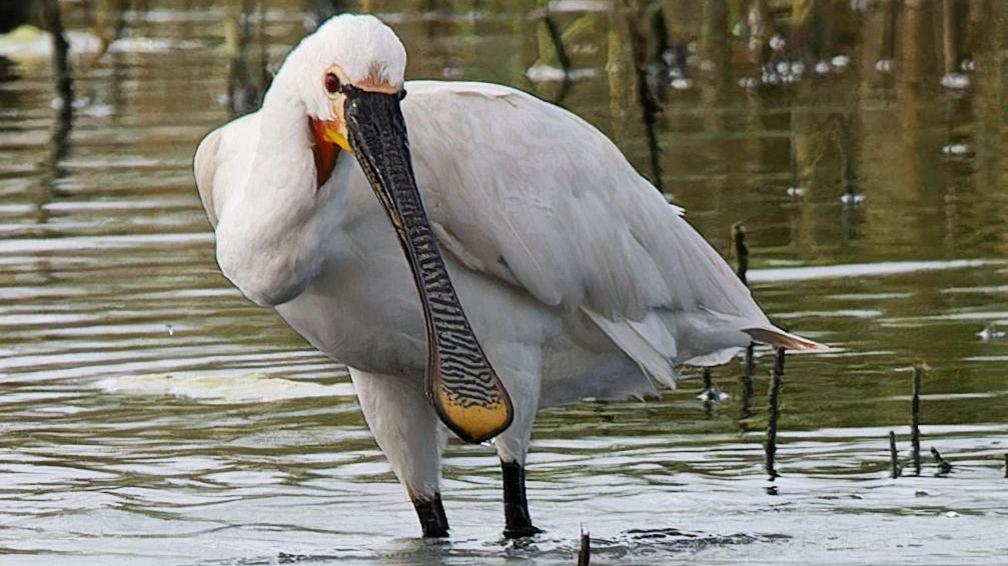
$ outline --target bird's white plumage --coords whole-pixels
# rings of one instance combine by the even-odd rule
[[[675,363],[720,363],[753,337],[783,346],[815,345],[773,327],[724,261],[600,131],[569,112],[511,88],[492,84],[416,81],[404,83],[408,94],[402,103],[418,185],[461,302],[486,353],[515,401],[515,423],[498,438],[498,450],[507,461],[523,461],[535,412],[541,406],[583,397],[616,398],[653,393],[658,382],[673,385]],[[403,387],[376,382],[403,379],[420,384],[426,364],[424,324],[411,275],[392,228],[352,154],[341,154],[330,179],[316,192],[307,117],[316,115],[320,73],[334,63],[356,76],[382,68],[391,82],[401,79],[405,56],[393,33],[372,18],[336,17],[292,51],[259,112],[234,121],[207,136],[196,153],[195,172],[202,201],[217,232],[218,260],[225,275],[255,302],[272,305],[299,332],[324,353],[350,366],[374,433],[410,492],[428,492],[439,476],[438,466],[408,452],[438,445],[441,425],[405,427],[395,420],[404,411],[415,411],[416,394],[394,394]]]

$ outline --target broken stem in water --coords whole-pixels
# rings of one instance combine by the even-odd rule
[[[752,393],[753,377],[755,368],[754,343],[750,342],[746,349],[742,384],[743,388],[740,415],[741,420],[751,416],[750,407],[750,401]],[[737,274],[744,285],[748,287],[747,274],[749,259],[749,250],[745,241],[746,237],[745,228],[741,222],[737,222],[732,227],[732,239],[734,243],[737,262]]]
[[[769,414],[766,437],[765,450],[765,469],[772,480],[779,475],[775,470],[776,441],[779,412],[779,399],[783,376],[785,348],[777,348],[775,356],[774,364],[771,374],[771,381],[769,393]]]
[[[755,367],[754,344],[750,343],[746,349],[743,374],[741,379],[742,381],[742,396],[740,404],[740,420],[748,419],[751,415],[751,399],[753,391],[753,379]]]
[[[913,390],[912,395],[912,413],[911,434],[912,456],[915,473],[916,477],[920,475],[921,471],[920,440],[920,394],[922,379],[923,367],[919,364],[915,364],[912,371]]]
[[[720,402],[720,392],[714,389],[712,382],[711,368],[704,366],[702,373],[702,391],[700,395],[702,399],[706,415],[710,418],[714,418],[715,414],[714,409],[715,404]]]
[[[900,476],[901,470],[898,461],[898,455],[896,445],[896,437],[894,431],[889,431],[889,446],[890,452],[891,474],[892,479],[896,479]]]
[[[66,38],[58,0],[45,0],[42,5],[45,24],[51,36],[53,45],[52,62],[56,93],[59,104],[57,119],[52,134],[52,146],[51,160],[54,168],[63,157],[66,151],[69,134],[72,127],[74,94],[72,70],[69,57],[69,44]]]
[[[746,233],[744,225],[739,221],[732,226],[732,239],[734,243],[737,260],[737,274],[744,285],[748,286],[747,277],[747,273],[749,262],[749,250],[746,244]]]
[[[554,48],[558,63],[563,73],[563,77],[559,91],[553,100],[554,104],[559,104],[563,101],[570,89],[571,83],[571,63],[563,42],[562,34],[558,26],[549,13],[548,9],[544,13],[543,20],[547,33]]]
[[[580,545],[577,566],[588,566],[590,563],[590,535],[582,530],[580,537]]]
[[[635,1],[623,0],[626,6],[629,40],[637,78],[637,88],[639,103],[642,110],[642,117],[648,142],[651,169],[653,177],[652,182],[659,192],[664,192],[660,159],[661,150],[656,129],[657,117],[661,110],[661,106],[649,80],[649,64],[647,52],[648,39],[640,27],[641,20],[645,15]]]
[[[854,171],[851,147],[851,136],[849,120],[845,114],[834,114],[837,125],[837,132],[836,142],[839,150],[841,162],[841,177],[844,187],[844,194],[851,198],[850,203],[854,205],[854,197],[856,193],[857,179]]]
[[[939,475],[947,474],[952,470],[952,466],[949,462],[944,459],[940,453],[935,447],[931,447],[930,451],[939,469]]]

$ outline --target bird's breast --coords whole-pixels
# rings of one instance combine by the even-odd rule
[[[371,372],[401,374],[424,369],[426,362],[426,340],[422,311],[407,263],[393,234],[345,239],[354,250],[324,263],[320,272],[298,297],[277,307],[277,312],[299,333],[324,354],[351,367]]]

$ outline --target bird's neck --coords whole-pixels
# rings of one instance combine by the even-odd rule
[[[302,101],[291,89],[279,88],[275,87],[269,90],[264,99],[260,112],[260,153],[267,152],[279,152],[300,151],[309,150],[311,146],[310,134],[308,128],[308,114]]]
[[[282,199],[281,195],[287,194],[286,208],[309,208],[315,187],[314,165],[308,119],[302,103],[296,97],[284,96],[275,88],[271,88],[259,111],[259,131],[254,143],[253,156],[248,173],[237,190],[241,191],[244,199],[249,201]]]

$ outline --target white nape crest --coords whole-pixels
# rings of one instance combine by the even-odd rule
[[[331,18],[325,22],[313,33],[305,37],[288,55],[274,81],[275,87],[270,91],[279,90],[276,86],[288,86],[286,100],[290,94],[299,94],[309,115],[322,119],[332,119],[332,107],[323,90],[323,75],[334,65],[340,67],[352,84],[369,83],[386,83],[396,88],[403,86],[406,61],[405,47],[392,29],[375,16],[344,14]],[[295,93],[289,92],[288,88],[295,88]]]

